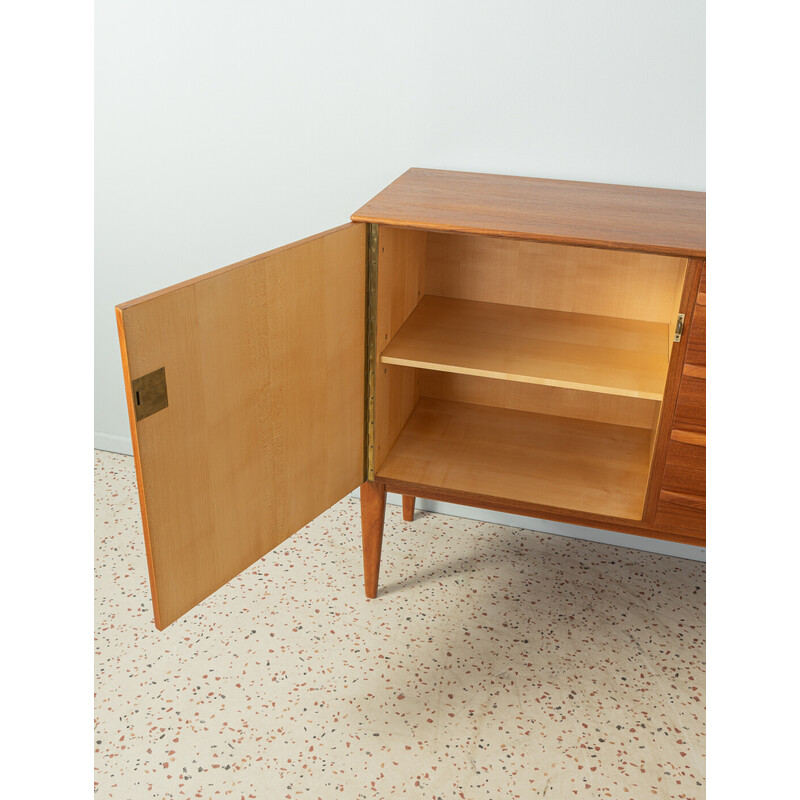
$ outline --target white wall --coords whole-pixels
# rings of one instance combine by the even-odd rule
[[[705,7],[701,0],[530,0],[519,2],[417,2],[284,3],[235,0],[96,0],[96,138],[95,441],[100,448],[131,452],[113,308],[117,303],[345,222],[351,213],[410,166],[477,171],[699,190],[705,189]]]

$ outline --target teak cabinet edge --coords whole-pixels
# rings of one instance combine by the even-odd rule
[[[353,216],[353,222],[119,305],[116,309],[155,620],[161,630],[360,484],[366,596],[377,595],[386,490],[453,502],[698,545],[703,545],[704,488],[683,485],[704,473],[698,446],[680,442],[701,432],[675,429],[676,407],[686,407],[697,418],[695,387],[684,402],[682,384],[687,353],[704,353],[705,344],[693,326],[705,258],[688,258],[678,308],[684,316],[684,334],[672,347],[652,442],[640,520],[591,511],[507,498],[500,489],[490,493],[387,476],[378,465],[376,424],[381,424],[381,464],[412,416],[422,391],[440,392],[453,381],[488,397],[500,383],[516,397],[509,409],[542,404],[574,399],[574,391],[546,378],[531,386],[468,376],[380,364],[380,352],[425,293],[425,275],[404,278],[420,288],[402,300],[404,310],[390,326],[378,319],[389,295],[377,284],[394,269],[407,270],[416,258],[441,283],[434,273],[458,268],[458,250],[473,259],[491,237],[490,261],[518,251],[522,260],[578,248],[586,253],[575,256],[586,274],[601,267],[606,250],[624,270],[637,269],[638,257],[668,258],[699,252],[699,221],[687,223],[687,233],[671,229],[677,218],[698,212],[700,194],[490,176],[411,170],[385,191],[396,198],[399,188],[411,208],[438,196],[428,219],[409,224],[396,204],[379,218],[383,192]],[[600,216],[581,191],[608,205],[610,233],[629,233],[587,243]],[[455,224],[451,214],[477,190],[489,197],[465,226]],[[534,203],[529,218],[514,192],[517,187],[561,199],[548,213],[547,202]],[[525,424],[524,411],[499,411],[492,424]],[[605,398],[600,406],[632,408],[637,400]],[[693,448],[686,470],[678,471],[683,447]],[[653,261],[654,275],[665,273],[672,269],[667,261]],[[601,422],[581,422],[580,430],[604,432]],[[665,474],[682,476],[676,487],[662,485]],[[494,228],[487,233],[477,225],[494,215]],[[395,376],[390,395],[383,376],[390,368]],[[394,429],[385,429],[386,414],[395,414]],[[643,201],[644,209],[628,208],[632,198]],[[566,208],[573,210],[567,225],[560,217]],[[569,418],[559,417],[561,428],[569,429]],[[631,428],[632,442],[642,437]]]
[[[701,192],[451,171],[411,168],[351,216],[352,220],[428,230],[526,239],[539,242],[689,257],[705,258],[705,193]]]
[[[661,417],[643,517],[643,521],[650,522],[654,520],[670,435],[689,338],[688,334],[693,320],[700,280],[705,268],[705,259],[690,259],[688,265],[680,307],[681,311],[684,315],[684,332],[681,337],[681,341],[673,348],[662,407]]]

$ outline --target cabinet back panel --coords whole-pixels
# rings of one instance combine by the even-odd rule
[[[425,278],[425,292],[435,295],[488,302],[674,324],[687,262],[685,258],[549,244],[518,240],[433,232],[429,232],[427,244],[427,272]]]
[[[420,395],[427,397],[464,403],[492,406],[503,408],[647,429],[654,429],[658,417],[660,402],[656,400],[648,400],[540,385],[530,384],[428,370],[417,370]]]

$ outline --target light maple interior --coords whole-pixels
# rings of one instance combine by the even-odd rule
[[[147,556],[157,627],[166,627],[355,488],[363,479],[364,315],[364,225],[347,225],[117,306]],[[149,417],[136,419],[131,381],[159,368],[165,369],[169,405]]]
[[[628,519],[641,518],[687,261],[683,258],[546,244],[508,239],[380,227],[378,274],[375,467],[380,476],[444,488]]]

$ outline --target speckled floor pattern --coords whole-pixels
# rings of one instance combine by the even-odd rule
[[[413,524],[403,523],[399,508],[388,506],[379,598],[368,602],[363,595],[358,504],[346,498],[162,633],[153,624],[132,457],[96,451],[96,798],[147,798],[410,798],[480,800],[484,798],[704,798],[704,564],[441,515],[419,514]]]

